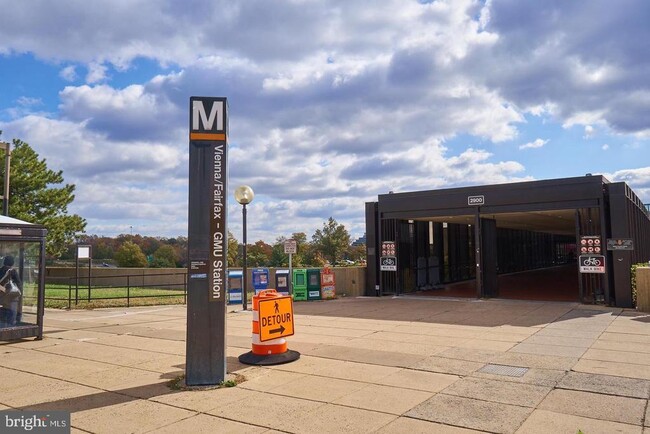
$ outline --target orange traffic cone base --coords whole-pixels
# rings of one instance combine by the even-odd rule
[[[242,355],[238,358],[241,363],[252,365],[274,365],[292,362],[300,358],[300,353],[287,349],[287,342],[282,336],[278,338],[261,341],[260,335],[261,329],[259,320],[260,308],[263,301],[268,306],[272,306],[267,302],[276,299],[275,304],[275,314],[278,314],[276,318],[284,318],[280,311],[280,305],[277,299],[291,301],[290,298],[281,296],[275,289],[267,289],[259,292],[253,298],[252,344],[252,351]],[[292,306],[289,302],[289,308],[286,318],[291,320],[290,334],[293,335],[293,317]],[[283,333],[288,329],[286,330],[280,321],[281,327],[273,331]],[[275,318],[274,314],[269,316],[267,311],[267,318]],[[287,308],[286,304],[283,309]]]
[[[299,359],[301,353],[291,350],[287,350],[286,352],[278,354],[260,355],[255,354],[251,351],[247,353],[240,355],[238,359],[242,363],[252,365],[260,365],[264,366],[282,364],[291,362]]]

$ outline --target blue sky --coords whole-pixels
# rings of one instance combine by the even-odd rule
[[[76,199],[69,210],[88,219],[87,233],[112,236],[130,232],[169,237],[187,234],[188,105],[190,96],[226,96],[230,106],[229,225],[236,237],[241,237],[241,213],[231,193],[239,184],[250,184],[257,194],[249,209],[249,240],[272,241],[300,230],[310,235],[331,216],[348,228],[354,238],[364,234],[364,203],[387,191],[407,191],[597,174],[629,183],[645,203],[650,203],[650,27],[650,3],[644,0],[591,1],[588,8],[580,2],[516,0],[382,1],[380,6],[356,0],[231,0],[82,2],[77,0],[16,2],[0,0],[0,128],[3,140],[19,138],[28,142],[55,169],[63,169],[66,182],[77,184]]]

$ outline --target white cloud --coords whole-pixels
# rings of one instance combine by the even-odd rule
[[[116,1],[106,4],[81,4],[67,0],[54,3],[42,0],[28,4],[18,3],[4,10],[0,22],[0,53],[33,53],[40,59],[78,63],[88,67],[87,84],[105,82],[107,64],[123,71],[137,58],[153,59],[164,65],[189,66],[206,57],[230,58],[251,62],[270,72],[263,82],[267,86],[282,89],[296,88],[320,79],[321,68],[313,60],[321,54],[338,65],[354,58],[362,64],[380,59],[413,57],[411,66],[419,65],[407,79],[420,78],[463,77],[478,88],[483,86],[525,111],[535,112],[542,106],[551,105],[561,122],[568,126],[575,124],[592,125],[602,122],[620,132],[650,134],[641,114],[648,108],[646,76],[650,75],[650,60],[643,42],[650,39],[650,29],[642,18],[650,13],[648,2],[632,0],[627,7],[612,11],[610,1],[595,0],[587,11],[574,5],[546,2],[542,5],[511,0],[442,0],[431,2],[388,0],[379,8],[369,8],[364,1],[285,1],[270,3],[262,0],[195,2],[192,7],[169,0],[154,3],[146,0]],[[356,73],[347,66],[336,75],[337,84]],[[72,65],[62,69],[62,76],[71,78],[74,72]]]
[[[640,141],[648,134],[650,56],[643,55],[650,32],[641,18],[649,7],[636,1],[634,7],[612,10],[609,2],[597,0],[588,10],[569,3],[546,2],[541,4],[511,0],[410,2],[387,0],[379,7],[368,7],[367,2],[226,0],[192,2],[191,6],[172,1],[117,0],[107,4],[38,1],[27,4],[17,3],[0,15],[0,53],[33,53],[36,58],[64,65],[58,76],[72,83],[84,69],[86,85],[64,87],[59,93],[60,102],[57,113],[37,114],[17,110],[0,128],[29,142],[78,188],[75,209],[89,214],[89,231],[123,231],[130,226],[147,227],[153,234],[182,235],[186,209],[188,100],[191,95],[227,95],[230,102],[230,186],[248,182],[259,194],[251,207],[251,238],[273,239],[300,230],[309,233],[329,216],[363,232],[363,203],[380,193],[532,179],[522,164],[492,151],[494,143],[516,140],[525,124],[524,113],[567,127],[584,126],[584,136],[591,139],[596,131],[638,135]],[[158,76],[118,87],[110,76],[128,73],[139,58],[170,67]],[[518,149],[542,148],[549,140],[538,138]],[[232,229],[238,229],[238,207],[230,206]]]
[[[148,91],[141,85],[130,85],[123,89],[115,89],[107,85],[98,85],[93,87],[84,85],[77,87],[68,86],[60,92],[61,103],[59,107],[62,117],[67,120],[78,121],[86,121],[87,128],[120,140],[134,140],[169,137],[169,134],[174,132],[174,127],[185,126],[184,114],[181,108],[168,101],[165,95]]]
[[[38,106],[43,104],[42,100],[39,98],[28,97],[22,96],[17,101],[18,105],[24,107],[29,107]]]
[[[650,188],[650,167],[640,167],[642,168],[630,169],[626,169],[617,171],[611,174],[605,175],[611,179],[609,180],[618,181],[624,181],[633,186],[643,187],[646,188]]]
[[[603,144],[601,147],[602,150],[605,151],[609,150],[610,146],[607,144]]]
[[[520,145],[519,148],[520,150],[527,149],[531,149],[540,148],[542,147],[550,141],[548,140],[544,140],[538,137],[535,141],[526,143],[527,144]]]
[[[91,84],[98,83],[103,81],[107,78],[106,74],[107,70],[107,66],[96,62],[92,62],[87,65],[88,71],[85,79],[87,84]]]
[[[77,78],[76,67],[73,65],[69,65],[64,68],[59,72],[59,76],[63,79],[69,82],[74,82]]]
[[[605,110],[601,109],[597,109],[597,110],[581,112],[577,112],[566,118],[562,126],[566,129],[570,128],[576,125],[583,125],[590,126],[593,124],[603,123],[603,119],[605,115]]]
[[[648,167],[643,167],[632,169],[626,169],[604,174],[605,177],[611,181],[616,182],[626,182],[634,191],[643,203],[647,204],[650,203],[650,166]]]
[[[16,106],[5,109],[4,111],[10,119],[17,119],[25,116],[43,114],[42,110],[43,102],[41,98],[29,97],[25,96],[21,96],[15,100]]]

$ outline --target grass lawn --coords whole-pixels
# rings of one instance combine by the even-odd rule
[[[185,300],[182,289],[174,289],[147,287],[148,288],[128,287],[91,288],[89,301],[88,287],[79,287],[78,294],[78,304],[75,303],[76,288],[67,285],[47,284],[45,290],[45,307],[52,308],[67,308],[69,297],[71,298],[70,307],[84,309],[104,307],[127,307],[127,294],[130,298],[128,305],[133,306],[175,304],[184,304]]]

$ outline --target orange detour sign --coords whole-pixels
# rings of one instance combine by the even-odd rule
[[[272,365],[290,362],[296,360],[301,356],[299,352],[288,350],[285,336],[290,336],[294,334],[294,323],[292,297],[283,296],[274,289],[267,289],[261,291],[253,297],[252,346],[252,351],[239,356],[239,362],[256,365]]]
[[[292,336],[294,332],[293,307],[291,296],[277,297],[272,299],[260,300],[259,305],[259,332],[261,342],[265,342],[273,339],[282,338],[288,336]]]

